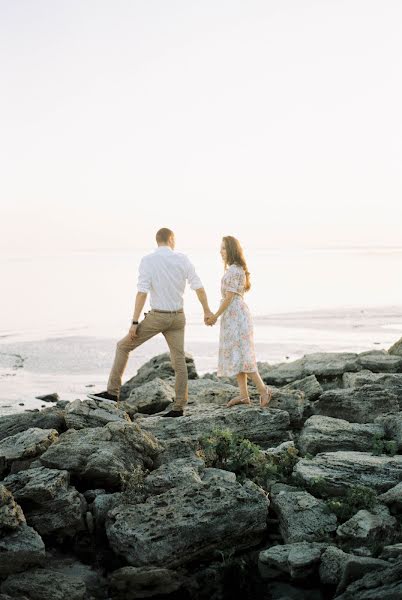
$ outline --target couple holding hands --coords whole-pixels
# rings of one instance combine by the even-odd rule
[[[272,390],[266,386],[259,374],[255,356],[252,318],[248,307],[244,300],[244,293],[250,289],[250,276],[241,246],[238,240],[232,236],[223,237],[220,252],[225,269],[221,282],[222,299],[216,314],[210,310],[206,293],[192,263],[186,255],[175,251],[175,236],[172,230],[163,227],[156,234],[157,250],[143,257],[140,263],[136,297],[132,323],[128,334],[117,343],[115,357],[108,381],[107,391],[87,396],[94,399],[104,399],[118,402],[124,371],[131,351],[159,333],[163,334],[168,344],[175,375],[175,399],[171,410],[157,414],[164,417],[182,417],[188,398],[188,378],[184,347],[185,315],[183,309],[183,295],[187,281],[195,292],[204,310],[204,323],[212,327],[220,317],[220,332],[217,377],[236,377],[239,388],[239,396],[231,399],[225,406],[229,407],[239,404],[250,405],[247,381],[248,377],[253,381],[260,395],[260,407],[267,407],[272,396]],[[149,292],[151,309],[140,322],[138,321]]]

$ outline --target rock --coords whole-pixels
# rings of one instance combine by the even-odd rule
[[[26,411],[21,413],[17,413],[0,417],[0,441],[6,438],[31,428],[37,428],[45,430],[50,429],[55,429],[60,433],[66,430],[66,426],[64,418],[64,411],[56,407],[52,407],[41,411],[35,412],[30,412]]]
[[[221,480],[196,483],[192,483],[186,487],[178,487],[158,495],[149,497],[145,503],[119,506],[109,511],[106,521],[106,533],[111,547],[116,554],[124,558],[130,565],[139,567],[146,566],[172,568],[188,563],[196,559],[210,555],[214,549],[222,550],[235,547],[245,548],[258,544],[265,530],[269,502],[263,490],[249,480],[243,485]]]
[[[0,484],[0,537],[5,534],[9,533],[11,531],[18,529],[21,525],[26,524],[26,519],[21,507],[16,502],[10,490],[6,488],[4,484]]]
[[[83,517],[87,509],[87,504],[84,497],[76,489],[69,485],[69,473],[64,470],[48,469],[44,467],[38,467],[18,472],[5,478],[3,483],[12,493],[17,502],[21,505],[28,523],[32,527],[42,535],[58,532],[63,533],[72,537],[76,532],[85,528]]]
[[[393,545],[385,546],[383,549],[381,553],[380,558],[386,560],[393,559],[402,558],[402,543],[398,543]]]
[[[304,358],[287,363],[280,363],[275,365],[271,365],[258,363],[259,371],[262,378],[267,384],[277,386],[282,386],[295,381],[303,379],[304,375]]]
[[[215,429],[227,429],[246,438],[259,445],[266,447],[288,440],[289,414],[284,411],[276,409],[264,409],[238,406],[228,409],[210,404],[188,407],[186,416],[171,419],[155,416],[139,420],[142,429],[154,435],[158,440],[163,442],[181,438],[196,440],[205,435],[209,434]]]
[[[307,454],[316,454],[322,452],[341,450],[371,451],[373,447],[374,435],[384,436],[384,427],[380,424],[374,424],[370,423],[366,424],[354,423],[341,419],[318,415],[313,415],[306,421],[298,439],[297,445],[302,455]]]
[[[2,576],[6,576],[10,574],[17,573],[24,571],[31,566],[42,565],[45,559],[45,546],[39,534],[31,527],[23,523],[19,528],[14,530],[7,534],[0,537],[0,572]],[[10,593],[10,590],[0,588],[2,592]]]
[[[169,352],[155,356],[143,365],[138,370],[137,374],[123,385],[121,389],[120,396],[121,400],[127,399],[132,389],[150,381],[156,378],[165,379],[175,375],[171,362]],[[193,358],[190,354],[186,354],[186,361],[189,379],[197,379],[198,377]]]
[[[276,409],[276,408],[289,412],[290,424],[291,428],[300,428],[304,420],[304,411],[311,405],[306,399],[303,392],[299,390],[289,390],[291,389],[284,390],[283,388],[273,390],[272,398],[269,404],[269,408]]]
[[[395,486],[390,489],[384,493],[378,496],[378,500],[383,503],[394,508],[401,513],[402,509],[402,481]]]
[[[232,472],[221,469],[215,468],[206,468],[203,473],[202,478],[203,482],[216,481],[224,480],[230,482],[236,482],[236,474]]]
[[[296,542],[309,541],[321,541],[337,529],[337,519],[335,515],[329,511],[324,501],[316,498],[307,492],[294,487],[282,484],[276,484],[271,487],[271,501],[272,507],[279,518],[279,528],[285,544],[291,544]]]
[[[201,483],[200,473],[204,470],[204,462],[198,458],[192,460],[186,459],[178,459],[162,465],[150,473],[145,480],[145,493],[148,495],[154,495],[162,493],[170,489],[178,487],[185,487],[190,484],[195,483]]]
[[[303,541],[295,543],[291,543],[283,545],[276,545],[260,552],[258,566],[260,575],[264,579],[271,579],[283,573],[289,573],[292,579],[300,579],[309,577],[316,571],[319,565],[321,556],[328,546],[327,543],[308,542]]]
[[[16,597],[25,594],[32,600],[64,600],[87,600],[86,587],[81,578],[70,575],[66,575],[58,571],[47,568],[36,568],[25,572],[9,576],[1,586],[1,591],[7,593]]]
[[[336,546],[329,546],[322,555],[319,571],[320,578],[322,583],[328,585],[337,586],[336,590],[336,594],[340,593],[353,581],[375,570],[379,571],[389,566],[386,561],[370,557],[361,557],[346,553]]]
[[[0,443],[0,468],[2,464],[0,475],[10,472],[15,472],[21,468],[26,468],[30,462],[34,460],[44,452],[58,439],[59,435],[57,431],[53,429],[49,429],[29,428],[29,429],[3,439]]]
[[[92,507],[92,511],[94,516],[96,528],[99,530],[103,527],[106,519],[107,514],[111,509],[120,504],[122,504],[122,492],[116,492],[111,494],[103,494],[97,495],[93,502]]]
[[[71,429],[62,434],[57,442],[50,447],[39,459],[40,465],[50,468],[69,470],[73,483],[79,482],[87,487],[104,487],[119,490],[121,486],[122,478],[128,475],[134,467],[138,466],[149,469],[153,469],[153,462],[161,448],[155,439],[146,432],[142,431],[137,423],[109,422],[104,427],[92,428],[77,430]]]
[[[203,404],[210,403],[222,405],[226,404],[231,399],[239,395],[239,391],[238,387],[221,381],[212,381],[209,379],[204,378],[200,379],[190,380],[188,385],[189,397],[188,402],[189,406],[196,404]]]
[[[129,566],[118,569],[109,575],[109,582],[112,593],[112,597],[116,600],[127,600],[150,597],[169,594],[179,589],[183,585],[184,578],[174,571],[165,568],[151,567],[135,567]]]
[[[397,600],[402,598],[402,560],[399,559],[395,564],[386,568],[373,570],[348,586],[344,593],[336,597],[336,600]]]
[[[347,489],[358,485],[372,488],[378,492],[384,492],[398,483],[402,478],[402,456],[375,456],[369,453],[353,451],[338,451],[332,452],[320,453],[310,460],[301,458],[295,465],[292,476],[296,482],[300,482],[310,488],[314,487],[314,482],[319,479],[323,492],[335,496],[346,494]]]
[[[379,373],[384,372],[394,373],[402,371],[402,356],[393,355],[384,350],[371,350],[358,354],[358,361],[362,368],[370,370],[370,371]]]
[[[397,522],[395,517],[391,516],[388,509],[384,506],[380,505],[370,511],[366,510],[360,510],[350,519],[338,527],[337,534],[341,541],[347,541],[353,544],[362,544],[369,546],[377,543],[392,544],[395,540],[395,536],[397,532]]]
[[[401,338],[396,342],[389,348],[388,353],[392,355],[402,356],[402,338]]]
[[[367,370],[356,373],[344,373],[343,380],[344,387],[349,387],[356,388],[368,384],[377,384],[396,395],[400,410],[402,410],[402,373],[373,373]]]
[[[358,388],[329,390],[323,393],[313,408],[313,413],[336,418],[340,415],[349,422],[362,423],[374,422],[375,418],[386,413],[396,413],[400,410],[397,398],[394,394],[376,384],[368,384]]]
[[[50,393],[52,394],[47,394],[39,396],[37,396],[34,398],[47,402],[57,402],[59,399],[59,395],[56,393]]]
[[[110,422],[131,422],[129,415],[115,404],[108,401],[89,399],[81,400],[77,399],[69,404],[66,408],[65,415],[66,424],[69,429],[81,429],[91,427],[101,427]]]
[[[299,380],[297,380],[284,386],[282,389],[283,391],[288,390],[299,390],[303,392],[305,397],[305,401],[311,402],[319,398],[319,397],[324,391],[322,387],[318,381],[315,375],[311,375]]]
[[[174,401],[175,395],[175,391],[173,387],[165,381],[157,377],[151,381],[134,388],[127,399],[121,404],[130,416],[136,413],[142,413],[153,414],[162,411]]]

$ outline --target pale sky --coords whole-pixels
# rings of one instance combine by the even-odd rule
[[[236,235],[248,248],[290,245],[401,245],[402,203],[402,1],[391,0],[0,0],[0,69],[2,89],[0,97],[0,249],[15,252],[49,249],[135,248],[153,246],[155,231],[163,225],[174,229],[181,247],[215,246],[222,235]]]

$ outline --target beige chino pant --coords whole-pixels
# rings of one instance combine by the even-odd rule
[[[122,377],[127,364],[130,352],[157,334],[162,333],[166,339],[170,352],[172,364],[176,376],[175,381],[175,401],[171,408],[176,409],[182,409],[188,400],[188,375],[184,347],[184,334],[186,321],[184,312],[170,313],[159,312],[151,310],[139,324],[137,328],[137,335],[134,339],[128,334],[117,343],[115,357],[106,390],[111,394],[119,396],[122,383]]]

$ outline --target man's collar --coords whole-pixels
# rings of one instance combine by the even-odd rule
[[[158,246],[155,250],[155,252],[162,251],[168,251],[173,252],[172,248],[169,246]]]

